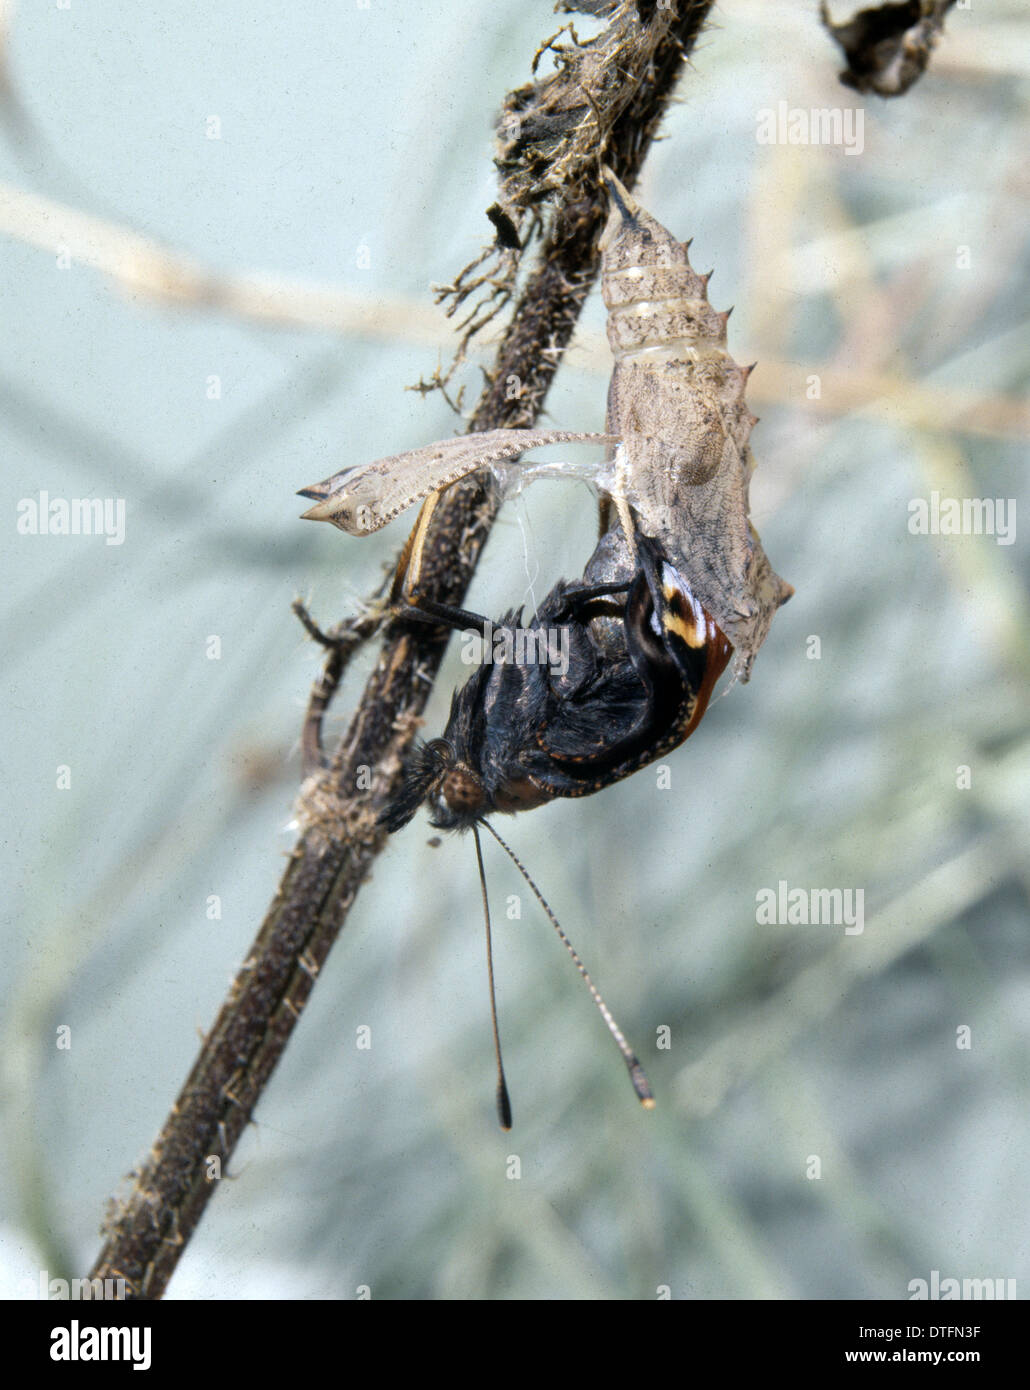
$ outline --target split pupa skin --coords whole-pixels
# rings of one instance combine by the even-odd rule
[[[756,420],[746,405],[745,390],[751,368],[739,367],[727,350],[727,312],[715,312],[707,298],[708,277],[697,274],[689,264],[688,245],[677,240],[634,200],[614,175],[604,171],[612,207],[602,241],[602,291],[608,312],[608,338],[615,360],[608,396],[607,430],[623,442],[626,496],[641,531],[658,541],[735,648],[737,676],[746,681],[775,611],[794,591],[772,569],[749,517],[749,483],[755,464],[748,442]]]
[[[563,476],[587,470],[602,493],[604,517],[614,502],[625,530],[654,540],[734,647],[736,678],[746,681],[776,611],[794,590],[774,572],[750,519],[749,483],[755,464],[749,441],[756,421],[745,400],[746,384],[752,368],[738,365],[727,349],[727,312],[716,312],[707,299],[708,278],[691,268],[687,248],[638,203],[610,170],[602,171],[611,209],[601,241],[601,287],[608,313],[607,332],[614,359],[604,432],[522,429],[464,435],[344,470],[302,492],[316,503],[304,516],[329,521],[355,536],[378,529],[409,506],[483,467],[493,467],[498,478],[509,479],[522,452],[550,443],[605,445],[607,457],[584,470],[565,463],[519,464],[526,477]]]

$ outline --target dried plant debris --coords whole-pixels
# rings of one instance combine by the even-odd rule
[[[510,217],[499,204],[495,202],[486,209],[488,217],[495,227],[497,242],[499,246],[511,250],[517,251],[521,250],[522,244],[517,227]]]
[[[460,343],[451,364],[415,389],[444,389],[466,357],[471,340],[506,308],[514,292],[522,253],[544,236],[556,211],[575,208],[596,197],[597,173],[603,152],[609,147],[614,127],[639,102],[673,36],[701,23],[711,0],[681,0],[648,4],[632,0],[571,0],[559,8],[609,20],[605,28],[591,39],[581,39],[570,21],[543,43],[533,59],[534,75],[546,56],[556,70],[507,94],[497,125],[496,165],[500,174],[499,199],[486,211],[496,233],[492,242],[449,284],[438,288],[436,296],[450,318],[465,311],[458,324]]]
[[[824,25],[843,50],[849,67],[839,75],[843,84],[863,93],[874,93],[884,97],[903,95],[916,82],[927,68],[932,50],[943,31],[945,16],[956,0],[902,0],[858,11],[850,20],[838,24],[833,21],[827,4],[822,0],[821,15]]]
[[[619,6],[619,0],[561,0],[556,9],[561,12],[585,14],[598,17],[610,14]],[[646,5],[642,0],[636,5],[643,18],[647,18],[647,10],[653,10],[655,4]]]
[[[498,123],[496,164],[502,175],[500,203],[517,224],[528,209],[546,199],[568,205],[587,195],[596,179],[599,153],[604,150],[612,127],[634,94],[622,75],[629,70],[646,80],[657,54],[677,18],[675,6],[644,6],[627,1],[591,9],[592,14],[602,11],[612,14],[608,26],[594,38],[581,41],[572,22],[562,28],[539,48],[533,63],[534,73],[546,53],[556,64],[555,72],[507,94]],[[683,0],[679,8],[692,8],[688,0]]]

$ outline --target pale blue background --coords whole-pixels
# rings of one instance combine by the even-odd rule
[[[248,1133],[171,1286],[172,1297],[352,1297],[363,1283],[382,1298],[653,1298],[663,1284],[677,1297],[898,1298],[928,1273],[1030,1280],[1028,1258],[1027,651],[1026,546],[911,537],[907,502],[966,475],[972,494],[1026,498],[1024,445],[1004,433],[916,429],[888,411],[838,416],[767,388],[756,438],[755,517],[776,567],[798,587],[760,655],[752,682],[717,701],[696,739],[672,757],[673,788],[658,793],[652,769],[590,801],[556,805],[500,826],[530,866],[650,1070],[660,1108],[642,1115],[585,991],[526,895],[521,923],[503,915],[518,881],[490,849],[503,1033],[517,1129],[497,1133],[473,849],[457,839],[432,850],[421,819],[381,857]],[[457,423],[441,399],[403,391],[448,355],[447,325],[430,300],[490,236],[492,114],[557,21],[549,4],[164,4],[14,7],[0,180],[142,233],[220,273],[258,273],[350,291],[411,325],[372,334],[286,329],[125,295],[98,273],[11,238],[0,238],[0,437],[4,574],[4,886],[1,1290],[31,1294],[39,1271],[83,1273],[96,1253],[103,1204],[153,1138],[271,898],[291,842],[301,712],[318,661],[288,609],[299,592],[329,621],[373,589],[404,528],[361,542],[299,522],[296,489],[338,468],[451,433]],[[1030,46],[1015,1],[954,15],[936,69],[904,102],[867,101],[864,155],[758,146],[755,112],[768,105],[852,105],[813,11],[733,1],[703,42],[640,189],[645,204],[693,245],[718,308],[736,302],[730,341],[737,358],[858,367],[863,343],[886,378],[909,373],[939,390],[1017,398],[1028,378],[1026,119]],[[594,528],[589,494],[572,484],[540,486],[504,513],[469,602],[492,614],[583,568]],[[755,891],[784,878],[793,885],[865,887],[867,931],[755,926]],[[127,541],[16,536],[17,500],[39,493],[126,498]],[[604,361],[571,351],[549,403],[555,423],[594,430],[603,419]],[[461,667],[454,652],[426,722],[437,733]],[[761,255],[780,218],[795,270]],[[865,268],[831,293],[847,246]],[[898,307],[907,285],[932,287],[911,315]],[[973,790],[955,791],[956,765],[973,766]],[[957,245],[972,246],[973,270],[955,272]],[[355,1051],[357,1025],[372,1026],[372,1052]],[[670,1024],[673,1050],[655,1053],[651,1039]],[[55,791],[57,765],[72,766],[72,789]],[[71,1025],[71,1051],[54,1050],[59,1024]],[[222,920],[206,920],[207,895],[221,895]],[[972,1051],[954,1047],[961,1024],[973,1027]],[[336,710],[344,720],[367,659]]]

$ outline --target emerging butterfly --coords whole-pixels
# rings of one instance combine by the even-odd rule
[[[562,462],[529,464],[531,476],[567,476],[571,470],[591,473],[602,494],[602,530],[609,506],[616,506],[628,537],[640,534],[656,541],[736,649],[736,674],[745,681],[777,608],[794,592],[772,569],[749,517],[749,481],[755,465],[748,441],[756,421],[745,404],[745,387],[752,368],[738,367],[726,349],[727,312],[716,312],[706,298],[709,275],[698,275],[689,264],[688,250],[635,201],[610,170],[604,170],[611,211],[602,239],[602,290],[608,313],[608,337],[614,358],[604,433],[528,429],[500,430],[461,436],[341,471],[301,492],[316,503],[303,516],[328,521],[355,536],[377,530],[413,503],[428,497],[416,533],[428,528],[436,493],[480,468],[509,463],[528,449],[562,443],[607,444],[606,460],[577,470]]]
[[[389,831],[399,830],[427,803],[435,827],[473,831],[483,890],[501,1124],[510,1128],[511,1116],[496,1022],[489,920],[479,829],[489,830],[524,874],[585,980],[625,1060],[637,1097],[650,1108],[654,1098],[642,1068],[543,896],[487,817],[536,807],[556,798],[585,796],[621,780],[681,744],[699,725],[719,678],[735,654],[737,676],[745,681],[777,608],[794,592],[773,571],[749,519],[750,433],[756,422],[743,400],[750,369],[739,368],[726,350],[726,313],[717,313],[707,302],[707,277],[692,271],[686,250],[605,170],[611,212],[602,239],[602,284],[614,361],[604,433],[528,429],[498,430],[443,441],[340,472],[301,493],[315,502],[304,517],[327,521],[354,536],[375,531],[416,501],[426,499],[395,579],[394,596],[407,595],[409,616],[479,633],[512,654],[484,661],[454,698],[445,733],[414,750],[401,789],[378,816]],[[440,491],[481,468],[491,468],[503,487],[524,450],[559,443],[606,445],[603,462],[517,464],[518,482],[541,476],[588,475],[600,491],[601,537],[580,582],[556,584],[526,628],[514,612],[497,623],[417,596],[420,555]]]

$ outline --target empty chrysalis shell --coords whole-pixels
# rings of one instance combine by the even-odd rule
[[[744,393],[751,368],[737,365],[727,350],[727,313],[714,310],[707,299],[707,278],[690,267],[688,249],[636,202],[607,168],[604,172],[612,207],[602,240],[602,292],[609,312],[607,331],[615,362],[608,395],[607,433],[620,437],[625,458],[625,492],[641,531],[660,542],[703,605],[735,646],[737,674],[744,681],[777,609],[794,591],[773,571],[749,518],[749,479],[755,465],[748,441],[756,420],[747,407]]]

